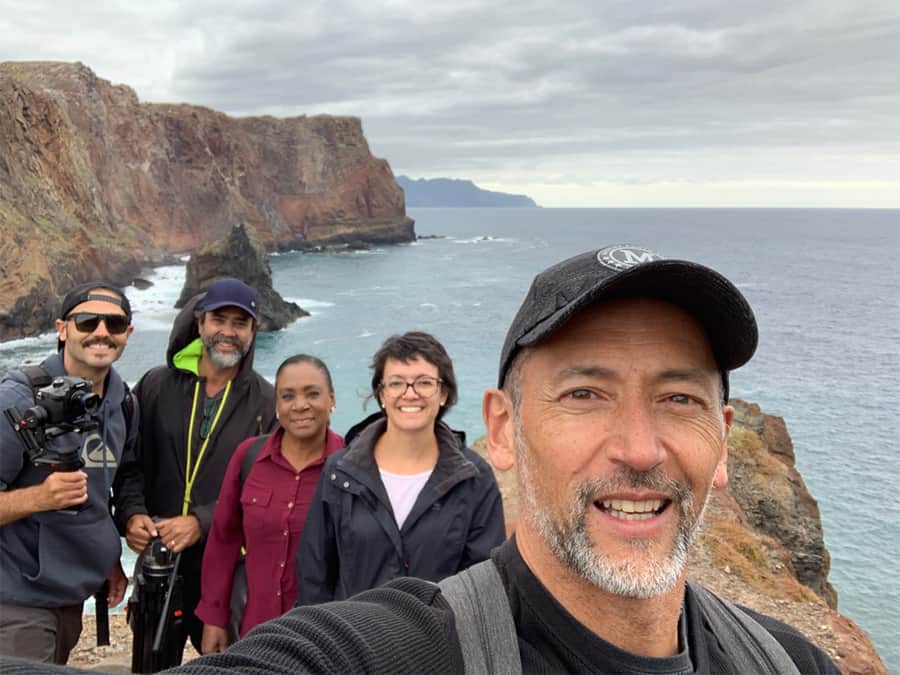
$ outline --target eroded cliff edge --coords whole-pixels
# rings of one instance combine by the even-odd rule
[[[233,118],[201,106],[141,103],[130,87],[111,84],[80,63],[0,62],[0,270],[0,339],[29,335],[50,328],[61,288],[102,275],[124,285],[144,266],[157,263],[168,254],[192,251],[209,240],[223,236],[238,222],[245,223],[267,249],[280,250],[361,241],[380,244],[415,240],[413,221],[405,215],[404,197],[387,162],[371,155],[359,118],[326,116]]]
[[[713,490],[706,513],[705,527],[689,562],[689,576],[729,599],[782,620],[800,630],[830,655],[846,675],[887,675],[888,672],[867,635],[858,625],[837,611],[837,594],[827,579],[831,560],[825,545],[818,506],[796,468],[792,441],[783,418],[763,413],[757,404],[731,399],[736,415],[729,440],[728,485],[724,490]],[[518,514],[515,471],[495,472],[502,493],[508,530],[513,531]],[[484,439],[477,440],[474,449],[485,454]]]

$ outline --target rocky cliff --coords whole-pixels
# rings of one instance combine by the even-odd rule
[[[208,241],[225,235],[235,223],[245,223],[268,250],[353,242],[390,243],[414,240],[413,222],[406,217],[403,195],[386,161],[372,157],[358,118],[319,116],[278,119],[270,117],[234,118],[199,106],[140,103],[132,89],[103,80],[82,64],[0,62],[0,269],[0,339],[29,335],[50,327],[60,290],[74,283],[103,276],[127,284],[143,266],[160,261],[166,254],[191,251]]]
[[[830,558],[824,542],[818,507],[795,466],[793,447],[783,418],[764,414],[757,405],[734,399],[735,420],[729,440],[729,482],[727,488],[713,492],[707,510],[703,534],[689,564],[689,576],[734,601],[785,621],[805,634],[830,655],[845,675],[887,675],[887,670],[866,634],[852,621],[837,612],[837,594],[828,581]],[[518,508],[514,471],[497,473],[509,530],[514,529]],[[475,448],[484,454],[483,438],[475,443]]]

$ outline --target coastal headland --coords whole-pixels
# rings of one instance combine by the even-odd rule
[[[415,240],[414,223],[405,213],[404,196],[387,161],[372,156],[359,118],[322,115],[291,117],[234,117],[197,105],[140,102],[132,88],[104,80],[82,63],[36,62],[0,62],[0,269],[0,340],[36,334],[50,329],[61,289],[100,276],[121,284],[130,283],[143,267],[158,264],[227,234],[234,224],[244,223],[268,250],[287,250],[357,243],[397,243]]]

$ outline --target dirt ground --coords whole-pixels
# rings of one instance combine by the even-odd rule
[[[84,627],[79,643],[70,655],[68,663],[71,666],[112,673],[131,673],[132,641],[132,632],[125,619],[125,614],[110,614],[110,646],[96,647],[96,622],[93,615],[84,615]],[[188,641],[183,657],[184,661],[197,657],[197,653]]]

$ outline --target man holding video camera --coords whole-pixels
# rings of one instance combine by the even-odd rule
[[[124,382],[111,366],[122,354],[132,330],[130,304],[122,291],[104,282],[92,282],[75,287],[64,296],[56,325],[59,349],[39,366],[9,371],[0,383],[0,409],[7,419],[0,421],[0,653],[63,665],[80,637],[84,601],[109,581],[108,604],[117,605],[123,597],[128,583],[120,564],[121,542],[109,510],[110,489],[124,449],[135,444],[138,436],[136,406]]]

